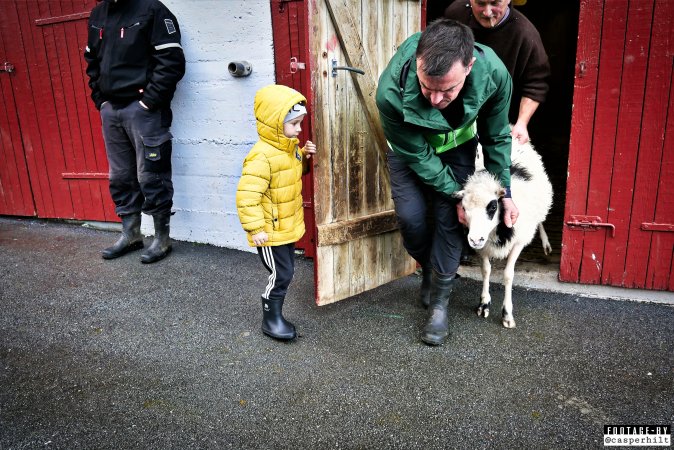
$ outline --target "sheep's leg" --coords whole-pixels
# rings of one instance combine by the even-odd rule
[[[481,270],[483,281],[483,287],[481,295],[481,302],[478,306],[476,311],[478,316],[486,318],[489,316],[489,311],[491,304],[491,298],[489,292],[489,285],[491,270],[491,265],[488,257],[484,255],[480,255],[482,259],[481,264]]]
[[[542,222],[538,224],[538,230],[540,238],[542,242],[542,246],[546,255],[550,255],[551,251],[552,253],[552,248],[549,241],[547,234],[545,230]]]
[[[515,264],[524,246],[520,244],[516,244],[512,249],[508,256],[504,271],[504,296],[502,312],[502,323],[505,328],[514,328],[516,325],[513,314],[512,292],[512,288],[514,277],[514,270]]]

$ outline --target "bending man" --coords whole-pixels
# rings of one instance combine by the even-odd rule
[[[485,167],[501,180],[508,192],[503,200],[506,224],[511,227],[518,217],[518,210],[509,195],[511,138],[508,117],[512,85],[507,69],[491,49],[474,43],[472,32],[468,27],[452,20],[440,19],[430,24],[424,32],[413,35],[402,44],[380,77],[376,99],[383,128],[390,147],[388,158],[393,200],[405,248],[422,267],[421,301],[430,311],[420,339],[431,345],[443,344],[449,333],[447,307],[457,276],[464,234],[457,200],[452,197],[473,171],[478,138],[483,148]],[[434,219],[432,225],[427,219],[427,212],[432,212]]]

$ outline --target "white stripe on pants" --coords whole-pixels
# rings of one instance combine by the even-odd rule
[[[288,244],[277,246],[257,247],[258,253],[266,269],[270,272],[267,285],[264,290],[262,297],[266,299],[279,300],[285,298],[286,293],[294,274],[294,255],[295,243]]]

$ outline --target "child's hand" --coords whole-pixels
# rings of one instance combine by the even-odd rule
[[[312,142],[307,140],[304,149],[306,156],[307,159],[310,159],[312,155],[316,153],[316,145]]]
[[[256,246],[260,246],[264,244],[264,243],[268,241],[268,236],[266,232],[263,231],[258,233],[251,236],[253,242]]]

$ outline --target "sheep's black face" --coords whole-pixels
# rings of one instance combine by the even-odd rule
[[[489,220],[491,221],[494,217],[498,209],[498,203],[496,199],[494,199],[489,202],[486,208],[486,213]]]

